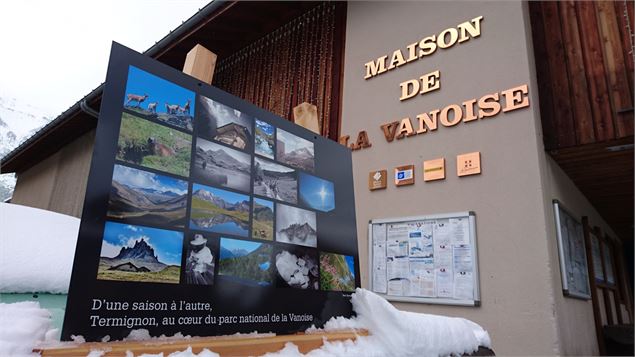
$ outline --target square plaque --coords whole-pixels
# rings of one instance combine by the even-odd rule
[[[414,176],[415,174],[414,169],[414,165],[406,165],[400,166],[395,168],[395,185],[398,186],[410,185],[414,184]]]
[[[387,170],[378,170],[369,172],[368,182],[368,186],[370,191],[381,189],[385,189],[387,186]]]
[[[445,158],[437,158],[439,159],[428,160],[423,162],[424,181],[428,181],[441,180],[445,179]]]
[[[457,174],[459,177],[464,176],[479,174],[481,173],[480,152],[474,152],[462,154],[457,156]]]

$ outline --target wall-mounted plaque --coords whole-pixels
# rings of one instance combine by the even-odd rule
[[[424,181],[429,181],[440,180],[445,179],[445,159],[443,158],[436,159],[424,161],[423,165]]]
[[[71,279],[62,338],[68,341],[72,335],[82,335],[88,341],[98,341],[108,335],[117,341],[127,336],[132,329],[147,329],[153,336],[176,334],[203,336],[266,331],[290,333],[321,325],[333,316],[351,316],[350,296],[360,282],[350,150],[297,125],[121,45],[113,44],[104,91]]]
[[[481,173],[480,152],[473,152],[471,153],[462,154],[457,156],[457,174],[459,177],[464,176],[479,174]]]
[[[369,190],[374,191],[372,190],[385,189],[387,186],[387,170],[378,170],[369,172],[368,184]]]
[[[412,185],[415,181],[414,165],[405,165],[403,166],[395,167],[394,174],[395,185],[398,186]]]

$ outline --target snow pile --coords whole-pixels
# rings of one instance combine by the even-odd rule
[[[10,304],[0,303],[0,356],[38,356],[32,352],[33,346],[42,341],[52,341],[57,339],[58,329],[51,329],[51,320],[50,313],[45,309],[40,308],[39,303],[35,302],[21,302]]]
[[[477,350],[479,346],[491,348],[491,342],[488,333],[480,326],[466,319],[399,311],[383,298],[367,290],[359,289],[352,296],[353,307],[358,316],[350,319],[339,317],[333,318],[326,323],[324,329],[310,328],[305,332],[312,333],[350,329],[368,329],[370,336],[360,336],[355,340],[325,342],[321,348],[302,354],[294,343],[287,343],[283,349],[277,352],[265,354],[264,357],[320,357],[343,356],[387,357],[416,356],[444,356],[468,354]],[[172,353],[167,357],[191,357],[198,356],[190,350]],[[139,357],[156,357],[153,355],[142,355]],[[202,351],[199,357],[207,356]]]
[[[268,357],[278,357],[377,356],[444,356],[468,354],[477,350],[479,346],[491,347],[489,334],[478,325],[466,319],[399,311],[381,297],[365,289],[358,289],[352,296],[352,305],[358,316],[353,318],[334,317],[326,323],[324,329],[310,328],[305,332],[310,333],[348,329],[368,329],[370,336],[360,336],[355,340],[325,342],[322,347],[303,355],[293,343],[287,343],[282,350],[264,355]],[[51,320],[48,311],[40,308],[38,302],[23,302],[12,304],[0,304],[0,356],[37,356],[31,352],[36,344],[40,346],[52,346],[65,344],[53,341],[57,338],[58,330],[50,328]],[[132,330],[127,340],[159,340],[164,341],[190,339],[194,337],[177,334],[171,337],[151,337],[146,329]],[[189,349],[167,355],[162,354],[156,355],[145,354],[141,357],[214,357],[219,356],[212,351],[204,350],[196,354]],[[255,332],[248,334],[237,334],[229,336],[217,336],[217,338],[238,337],[272,337],[272,333],[260,334]],[[102,356],[104,351],[91,351],[91,356]],[[74,336],[75,343],[82,342],[81,336]],[[134,356],[131,352],[126,356]]]
[[[0,293],[67,293],[70,280],[76,242],[78,234],[80,220],[74,217],[34,208],[14,204],[0,203]]]

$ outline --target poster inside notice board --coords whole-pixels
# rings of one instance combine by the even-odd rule
[[[258,332],[292,333],[321,325],[333,316],[351,316],[350,295],[360,283],[350,150],[277,116],[119,44],[113,43],[101,107],[61,338],[68,341],[72,335],[81,335],[88,341],[98,341],[107,336],[114,340],[126,337],[132,329],[147,329],[152,336],[181,334],[199,336]]]
[[[558,200],[553,201],[555,215],[556,227],[563,292],[565,296],[583,299],[591,299],[585,244],[583,225],[570,214],[562,205]]]
[[[369,271],[371,289],[389,300],[395,301],[474,306],[480,305],[478,261],[476,239],[475,216],[473,212],[454,213],[413,217],[406,217],[390,219],[374,219],[369,222],[369,256],[371,260]]]

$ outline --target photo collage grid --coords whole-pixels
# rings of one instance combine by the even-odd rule
[[[104,280],[203,285],[210,286],[221,280],[252,286],[266,286],[317,290],[354,291],[355,285],[354,257],[318,250],[318,214],[335,210],[334,183],[315,175],[315,154],[312,142],[217,101],[203,96],[130,65],[125,93],[111,187],[97,279]]]

